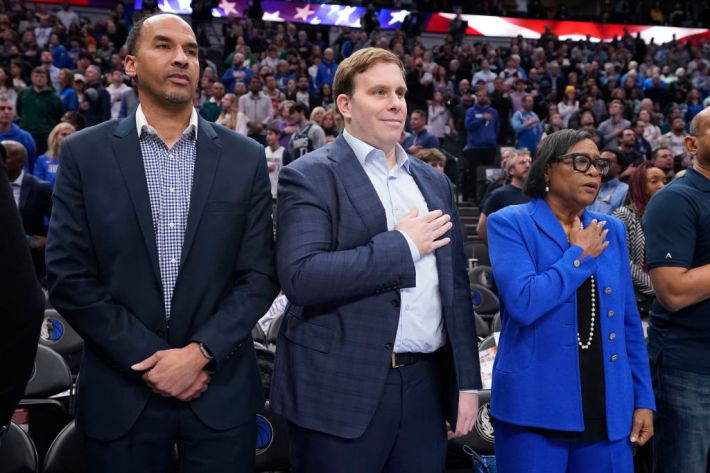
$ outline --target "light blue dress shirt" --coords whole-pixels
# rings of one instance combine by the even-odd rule
[[[416,271],[416,287],[401,289],[401,305],[399,323],[393,351],[397,353],[430,353],[445,345],[445,336],[443,330],[442,310],[435,253],[431,253],[422,257],[411,239],[403,233],[409,245]],[[384,151],[375,148],[359,139],[344,131],[344,137],[368,176],[385,210],[388,230],[392,231],[399,220],[408,214],[411,209],[418,208],[420,216],[430,211],[427,204],[410,172],[410,159],[400,144],[396,145],[397,163],[389,170]]]
[[[627,195],[629,187],[628,184],[622,182],[616,177],[602,184],[594,202],[586,208],[591,211],[610,215],[617,209],[623,205]]]

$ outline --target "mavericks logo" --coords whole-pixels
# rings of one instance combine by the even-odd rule
[[[491,421],[490,412],[490,403],[487,402],[479,408],[478,415],[474,427],[477,435],[484,441],[491,444],[494,444],[494,429]]]
[[[256,455],[260,455],[267,451],[273,442],[274,432],[273,426],[267,418],[257,413],[257,425],[256,448]]]

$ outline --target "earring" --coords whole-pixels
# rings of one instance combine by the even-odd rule
[[[550,191],[549,184],[550,183],[546,183],[545,190],[546,193]]]

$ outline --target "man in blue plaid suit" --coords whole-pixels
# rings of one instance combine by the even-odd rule
[[[113,473],[166,472],[177,442],[181,472],[218,473],[255,471],[256,413],[263,405],[263,395],[250,330],[278,293],[273,254],[272,201],[264,150],[258,143],[198,117],[191,101],[199,78],[198,45],[191,27],[176,15],[158,14],[136,22],[127,40],[126,74],[137,79],[141,102],[136,112],[124,120],[107,122],[74,134],[63,143],[47,252],[51,302],[85,340],[77,406],[77,428],[86,435],[85,451],[89,472]]]
[[[278,192],[277,267],[284,292],[291,302],[279,334],[272,390],[272,407],[289,420],[291,435],[291,470],[297,473],[340,472],[440,472],[444,465],[447,441],[446,419],[449,423],[448,438],[470,432],[477,412],[480,377],[473,313],[454,192],[447,177],[408,155],[398,144],[407,113],[403,67],[397,57],[385,49],[367,48],[355,52],[339,66],[333,85],[338,107],[345,120],[345,131],[331,144],[299,159],[281,171]]]

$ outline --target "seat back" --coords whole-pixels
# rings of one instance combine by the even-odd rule
[[[470,286],[473,306],[475,312],[484,316],[489,316],[491,319],[500,309],[498,297],[487,287],[477,284],[471,284]]]
[[[479,339],[482,339],[486,337],[490,334],[490,329],[489,324],[485,321],[481,315],[474,313],[475,322],[476,334]]]
[[[0,440],[0,473],[39,473],[39,462],[36,449],[32,440],[27,433],[22,430],[17,424],[11,423],[8,430]]]
[[[495,284],[492,267],[483,264],[479,264],[472,269],[468,274],[470,283],[480,285],[485,287],[489,289],[495,293],[497,293],[497,289]]]
[[[24,398],[47,398],[51,396],[59,394],[70,389],[72,385],[72,380],[70,371],[64,359],[55,351],[43,345],[39,345],[35,359],[35,362],[31,376],[24,393]]]
[[[256,472],[288,471],[289,467],[289,431],[286,419],[274,413],[267,402],[263,409],[257,415]]]
[[[73,354],[82,350],[83,346],[83,340],[79,335],[57,311],[53,309],[46,309],[44,315],[44,320],[40,336],[39,343],[54,350],[61,355]]]

